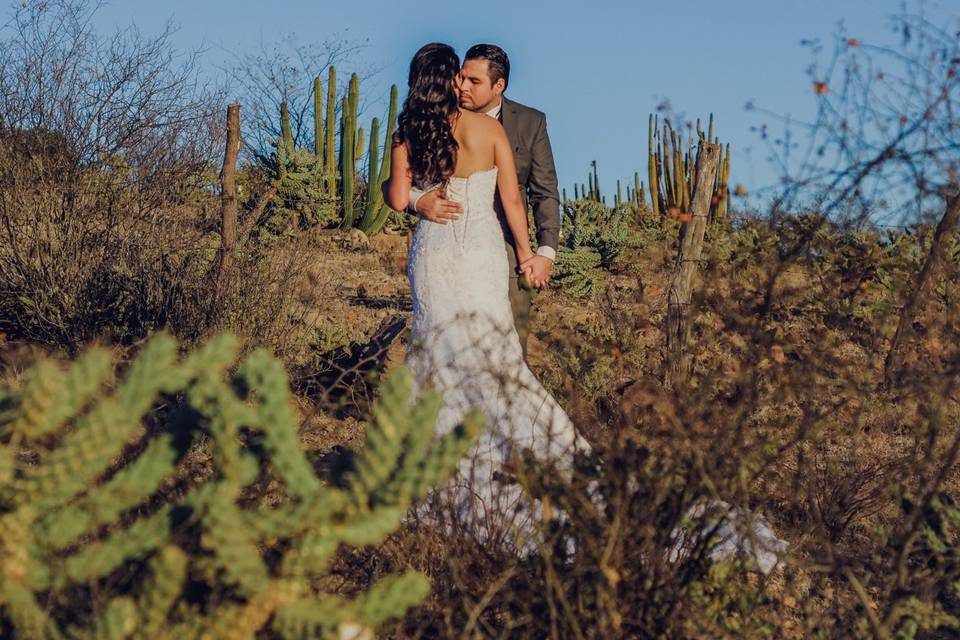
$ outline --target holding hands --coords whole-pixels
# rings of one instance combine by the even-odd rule
[[[540,289],[546,286],[549,281],[553,261],[549,258],[539,255],[533,255],[520,260],[519,269],[521,276],[526,276],[531,286]]]

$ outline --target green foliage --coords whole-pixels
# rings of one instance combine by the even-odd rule
[[[0,388],[0,618],[25,638],[251,638],[270,621],[280,637],[329,637],[342,625],[374,626],[422,600],[428,588],[426,578],[416,572],[388,578],[352,600],[317,592],[314,586],[340,545],[374,544],[398,526],[409,505],[450,474],[481,428],[482,418],[471,414],[460,430],[436,440],[432,431],[441,405],[438,395],[429,392],[414,400],[411,374],[402,368],[386,380],[374,406],[365,449],[341,489],[322,485],[299,443],[287,377],[281,363],[261,349],[250,353],[227,379],[238,352],[238,339],[225,333],[180,360],[174,339],[161,333],[148,341],[117,384],[113,380],[114,363],[106,351],[92,348],[67,368],[43,361],[28,371],[17,386]],[[190,442],[203,429],[212,455],[213,474],[178,497],[160,499]],[[161,399],[181,395],[189,405],[169,427],[139,442],[135,454],[123,453],[142,430],[142,422]],[[275,476],[289,498],[274,508],[252,507],[242,499],[249,486]],[[54,604],[89,590],[90,603],[65,613]],[[241,443],[254,436],[263,446],[245,449]],[[126,576],[119,587],[114,577],[120,571]],[[188,574],[194,595],[187,596]]]

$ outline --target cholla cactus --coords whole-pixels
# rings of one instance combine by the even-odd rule
[[[341,544],[361,545],[380,541],[399,524],[410,504],[451,473],[481,427],[482,419],[473,413],[460,431],[435,440],[432,430],[441,405],[438,395],[429,392],[413,400],[411,374],[402,368],[383,382],[381,398],[374,405],[366,447],[343,490],[321,484],[300,445],[286,375],[281,363],[260,349],[241,362],[234,377],[226,379],[238,353],[238,340],[223,334],[181,360],[174,339],[162,333],[149,340],[118,385],[113,382],[114,363],[106,350],[92,348],[66,369],[46,361],[28,371],[18,386],[0,389],[0,622],[25,638],[251,638],[269,623],[280,637],[329,637],[343,624],[376,625],[420,602],[429,588],[425,577],[415,572],[389,578],[352,600],[317,592],[313,586]],[[163,501],[159,490],[174,477],[187,437],[200,436],[200,426],[207,435],[215,473],[177,499]],[[164,429],[127,455],[128,444],[141,436],[141,422],[162,397],[183,396],[193,410],[178,416],[177,429]],[[240,494],[269,469],[282,484],[289,499],[275,509],[243,506]],[[97,593],[91,616],[63,628],[52,605],[81,586],[92,586]],[[202,603],[183,597],[188,575],[210,596]],[[254,434],[262,444],[257,453],[240,444]],[[117,590],[116,572],[124,572],[123,592]]]
[[[561,287],[568,293],[576,297],[589,297],[593,293],[598,275],[597,270],[601,263],[601,256],[598,251],[590,247],[584,246],[573,249],[566,246],[562,246],[558,249],[556,261],[553,268],[552,281]]]
[[[589,247],[599,252],[603,266],[609,266],[619,257],[627,242],[630,224],[634,216],[632,208],[625,203],[611,210],[599,202],[587,199],[570,202],[565,208],[563,219],[563,236],[566,247],[573,250],[583,247]]]

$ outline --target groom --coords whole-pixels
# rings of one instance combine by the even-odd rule
[[[556,174],[550,142],[547,133],[545,116],[542,112],[507,99],[503,94],[508,85],[510,66],[507,54],[499,47],[489,44],[476,44],[467,51],[461,71],[460,108],[495,116],[502,123],[512,147],[525,210],[530,202],[533,209],[538,246],[537,253],[529,262],[531,267],[530,281],[534,287],[541,288],[548,283],[558,244],[560,228],[559,199]],[[505,238],[511,276],[509,286],[510,300],[517,332],[526,358],[532,300],[532,292],[521,286],[512,235],[506,223],[498,196],[496,204]],[[435,189],[425,192],[413,188],[410,195],[410,208],[427,220],[441,224],[457,219],[462,211],[460,204],[445,197],[442,191]]]

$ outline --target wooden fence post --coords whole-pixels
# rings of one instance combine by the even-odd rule
[[[885,359],[883,384],[887,388],[892,388],[896,385],[898,376],[903,365],[905,344],[912,336],[912,326],[920,309],[927,301],[928,291],[936,271],[945,261],[950,238],[960,222],[960,191],[947,197],[945,212],[937,226],[929,252],[915,284],[910,290],[900,316],[897,329]]]
[[[697,155],[695,185],[691,205],[690,217],[681,228],[680,246],[668,294],[668,308],[666,334],[667,342],[667,355],[670,361],[666,369],[666,383],[670,385],[688,376],[691,369],[692,359],[689,347],[689,309],[693,295],[695,279],[702,253],[704,236],[710,210],[721,146],[701,138]]]

